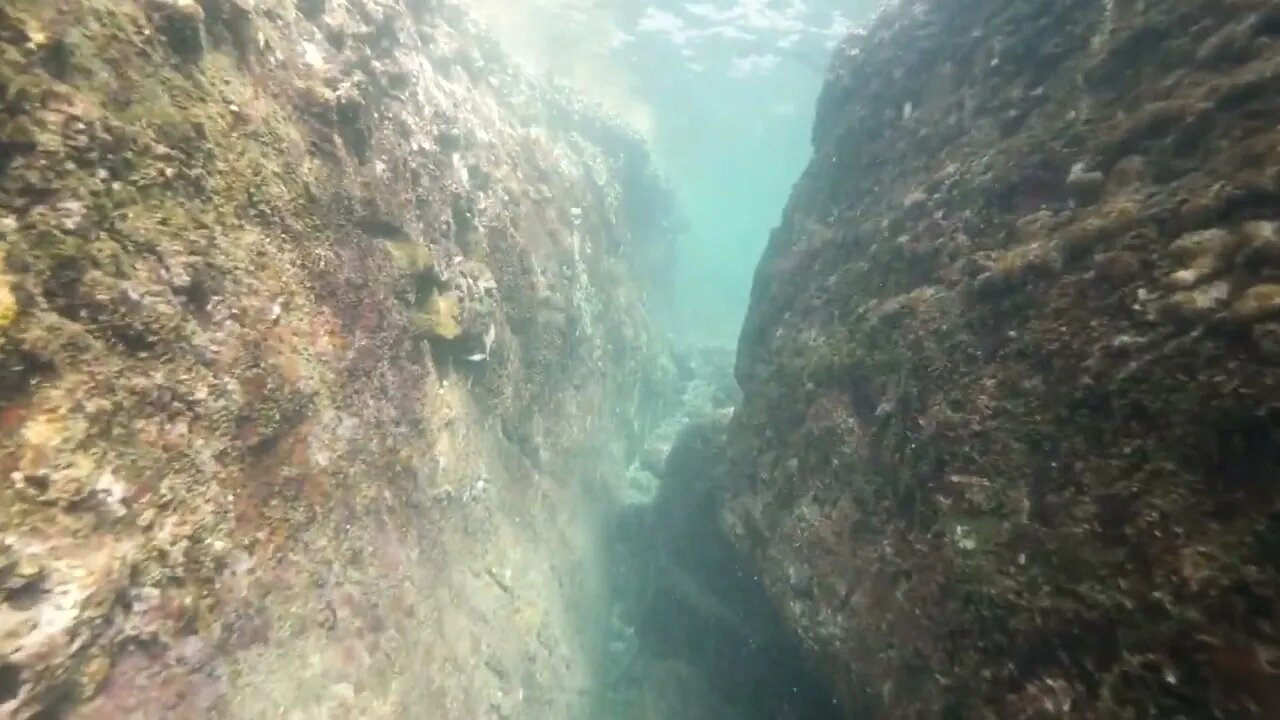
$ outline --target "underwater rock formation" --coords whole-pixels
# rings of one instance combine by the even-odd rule
[[[756,555],[776,603],[841,688],[850,716],[908,718],[1280,717],[1280,504],[1280,130],[1280,12],[1267,0],[1066,1],[911,0],[894,5],[839,49],[817,108],[813,157],[758,268],[736,368],[744,394],[731,431],[733,497],[727,513],[735,538]]]
[[[642,302],[672,241],[654,216],[633,232],[636,209],[670,207],[638,137],[516,74],[452,2],[372,0],[17,0],[0,6],[0,408],[0,716],[17,718],[360,717],[575,717],[591,680],[590,656],[580,632],[594,587],[582,486],[625,469],[663,405],[675,371],[645,319]]]
[[[655,472],[657,489],[647,497],[637,494],[613,516],[607,538],[613,612],[607,702],[596,708],[591,718],[686,720],[776,720],[781,717],[811,720],[839,717],[829,689],[810,670],[798,643],[782,623],[745,555],[734,546],[718,521],[727,479],[727,432],[732,406],[720,391],[732,383],[732,351],[710,347],[679,351],[689,371],[681,411],[654,432],[655,445],[666,449]]]

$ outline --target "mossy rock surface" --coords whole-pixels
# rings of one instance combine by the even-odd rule
[[[1262,718],[1280,715],[1274,655],[1280,647],[1280,368],[1276,353],[1274,224],[1280,195],[1280,133],[1272,120],[1280,58],[1273,4],[1264,1],[1016,2],[920,0],[885,10],[865,35],[841,47],[819,102],[813,137],[815,153],[758,268],[736,367],[744,395],[730,434],[734,484],[728,518],[740,543],[758,558],[778,604],[843,690],[850,716],[897,718]]]
[[[658,417],[661,395],[637,399],[636,386],[661,375],[663,351],[644,324],[638,271],[605,283],[613,265],[640,266],[634,255],[674,238],[643,234],[619,213],[601,212],[582,222],[588,260],[552,277],[537,270],[569,265],[569,212],[606,189],[629,202],[665,195],[656,173],[621,176],[621,166],[649,162],[631,134],[517,72],[452,2],[219,0],[15,0],[0,3],[0,628],[0,717],[262,718],[287,710],[301,717],[478,719],[494,710],[546,718],[575,716],[590,667],[569,608],[590,607],[575,513],[582,487],[562,479],[623,473],[632,417]],[[528,313],[538,290],[585,301],[551,316]],[[521,168],[538,183],[471,184],[458,167],[512,179]],[[464,340],[487,350],[471,363],[438,350]],[[530,101],[517,107],[493,87],[518,87]],[[461,234],[449,210],[474,207]],[[567,332],[591,311],[597,329]],[[621,344],[599,329],[630,325]],[[457,667],[488,667],[491,672],[457,675]]]
[[[437,339],[448,340],[455,339],[461,335],[462,329],[459,323],[460,312],[456,298],[450,293],[433,293],[427,302],[425,307],[415,321],[422,330]]]

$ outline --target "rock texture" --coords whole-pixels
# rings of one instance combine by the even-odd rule
[[[670,250],[670,238],[653,229],[668,202],[638,139],[511,72],[453,4],[428,0],[20,0],[0,4],[0,253],[0,716],[7,718],[382,717],[575,717],[591,684],[594,577],[584,487],[625,468],[661,407],[672,367],[647,328],[642,301]]]
[[[1280,565],[1280,212],[1280,13],[1268,0],[1026,1],[926,0],[899,3],[840,49],[818,106],[813,157],[759,266],[736,369],[745,396],[731,431],[735,486],[727,518],[736,538],[757,555],[774,599],[841,687],[851,717],[948,718],[1242,718],[1280,715]]]
[[[783,624],[747,558],[732,543],[718,521],[727,479],[727,430],[735,399],[732,379],[733,353],[729,347],[690,348],[676,354],[686,375],[681,411],[660,425],[630,474],[638,490],[623,495],[629,499],[612,518],[607,536],[612,611],[607,704],[597,707],[591,717],[615,720],[776,720],[784,717],[817,720],[840,717],[829,689],[811,672],[797,641]],[[653,486],[651,494],[638,491]]]

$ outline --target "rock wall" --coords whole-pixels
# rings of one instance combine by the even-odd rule
[[[597,586],[590,492],[601,475],[623,471],[661,409],[673,369],[648,327],[642,302],[672,241],[657,225],[632,232],[637,208],[669,207],[640,141],[581,107],[516,75],[452,3],[422,0],[18,0],[0,6],[0,513],[0,716],[8,718],[390,717],[576,717],[591,690]]]
[[[607,692],[590,717],[611,720],[777,720],[784,717],[817,720],[840,717],[829,688],[812,672],[797,642],[782,622],[747,558],[731,541],[718,522],[727,476],[727,429],[737,397],[732,348],[725,346],[682,347],[675,355],[684,387],[679,410],[660,425],[627,475],[628,489],[617,494],[625,500],[611,517],[604,550],[608,558],[611,607]]]
[[[953,718],[1275,717],[1280,711],[1277,622],[1280,614],[1280,212],[1280,13],[1267,0],[1024,0],[926,0],[897,3],[839,49],[818,106],[813,157],[759,266],[736,369],[745,397],[731,431],[734,485],[727,519],[734,536],[761,561],[774,600],[842,688],[850,717]]]

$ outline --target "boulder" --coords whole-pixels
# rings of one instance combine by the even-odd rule
[[[813,156],[758,267],[735,369],[744,394],[731,427],[728,523],[738,544],[756,558],[775,602],[840,688],[850,717],[913,718],[1275,717],[1280,714],[1280,676],[1272,659],[1280,649],[1280,367],[1275,363],[1276,265],[1270,228],[1280,196],[1280,133],[1272,118],[1280,92],[1278,15],[1267,0],[1150,0],[1143,2],[903,0],[838,48],[817,107]]]

